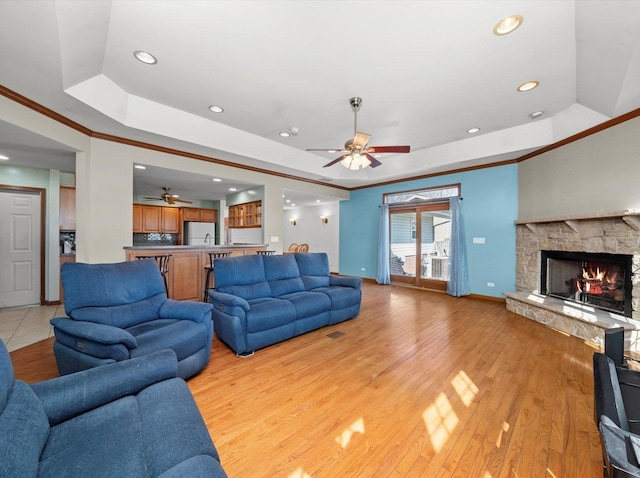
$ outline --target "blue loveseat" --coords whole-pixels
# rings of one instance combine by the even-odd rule
[[[13,367],[5,345],[0,340],[0,476],[7,478],[139,477],[182,478],[226,477],[216,450],[200,413],[184,380],[176,378],[177,362],[175,354],[169,350],[68,375],[32,385],[14,379]]]
[[[326,253],[297,253],[282,255],[252,255],[215,259],[214,264],[215,288],[208,291],[209,301],[214,307],[212,313],[216,335],[239,355],[248,355],[259,349],[327,325],[338,323],[358,315],[361,303],[361,278],[330,275],[329,261]]]
[[[159,350],[172,349],[178,358],[178,376],[187,379],[202,370],[209,360],[213,335],[213,324],[211,318],[212,305],[199,302],[181,302],[167,299],[163,278],[154,259],[143,259],[134,261],[109,264],[66,263],[62,266],[61,275],[64,288],[64,306],[68,318],[55,318],[51,320],[55,334],[54,353],[59,371],[62,375],[94,367],[145,355]]]

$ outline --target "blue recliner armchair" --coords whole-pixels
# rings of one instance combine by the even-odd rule
[[[143,477],[176,478],[218,478],[227,476],[220,464],[219,456],[196,404],[184,380],[176,378],[177,362],[174,352],[166,350],[138,358],[72,374],[32,385],[14,379],[13,367],[5,345],[0,340],[0,476],[6,478]]]
[[[59,372],[63,375],[106,364],[146,355],[159,350],[172,349],[178,358],[178,376],[186,379],[201,371],[209,360],[213,336],[212,305],[199,302],[182,302],[168,299],[160,271],[152,258],[135,261],[107,264],[66,263],[62,266],[61,275],[64,291],[64,306],[68,318],[55,318],[51,320],[55,335],[54,352]]]

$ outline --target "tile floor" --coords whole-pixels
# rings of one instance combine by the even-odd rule
[[[53,336],[53,329],[49,322],[52,317],[62,317],[66,316],[63,305],[51,305],[49,306],[38,306],[0,309],[0,337],[10,351],[18,349],[47,338]]]

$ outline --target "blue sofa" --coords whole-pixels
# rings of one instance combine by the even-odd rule
[[[32,385],[14,379],[13,367],[5,345],[0,340],[0,476],[6,478],[141,477],[182,478],[226,477],[217,452],[195,402],[184,380],[176,378],[177,362],[175,354],[168,350],[138,358],[76,373]]]
[[[216,335],[239,355],[249,355],[256,350],[330,324],[335,324],[359,315],[361,301],[361,278],[330,275],[329,261],[326,253],[297,253],[282,255],[252,255],[215,259],[214,264],[215,288],[208,291],[209,301],[214,307],[212,313]]]
[[[110,264],[65,263],[60,271],[64,289],[64,305],[67,318],[55,318],[51,320],[55,335],[54,352],[58,368],[61,375],[145,355],[159,350],[172,349],[178,358],[178,376],[187,379],[202,370],[209,360],[213,335],[213,324],[211,318],[212,305],[199,302],[180,302],[167,298],[161,273],[154,259],[143,259],[134,261]]]

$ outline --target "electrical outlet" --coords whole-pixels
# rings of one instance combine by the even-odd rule
[[[485,238],[483,237],[473,237],[473,243],[476,244],[485,244]]]
[[[361,271],[364,272],[366,271],[366,268],[365,267],[361,267]]]
[[[495,287],[495,283],[491,282],[487,282],[487,286],[490,287]]]

